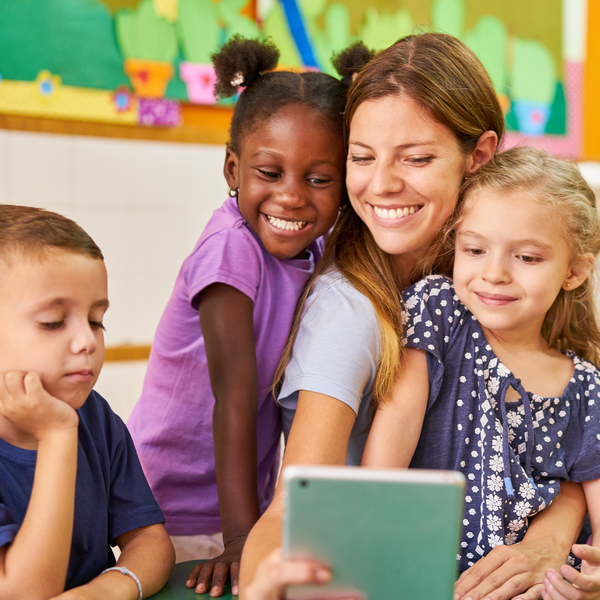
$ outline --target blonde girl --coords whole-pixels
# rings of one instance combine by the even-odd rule
[[[429,276],[403,292],[406,358],[412,368],[401,370],[391,401],[379,405],[363,458],[363,465],[460,470],[468,477],[459,568],[463,572],[496,547],[522,542],[532,516],[548,507],[559,493],[562,481],[583,482],[594,531],[600,531],[600,439],[600,371],[592,362],[599,362],[600,334],[593,295],[592,268],[600,247],[600,222],[593,193],[575,166],[534,148],[515,148],[501,154],[468,179],[463,188],[462,200],[441,243],[454,257],[453,281],[443,276]],[[425,416],[420,431],[419,416]]]

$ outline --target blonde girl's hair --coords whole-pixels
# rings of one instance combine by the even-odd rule
[[[600,216],[597,209],[595,195],[575,164],[555,158],[543,150],[530,147],[516,147],[499,154],[464,183],[461,192],[461,200],[435,246],[438,259],[437,267],[446,270],[451,269],[454,255],[455,232],[480,192],[487,190],[499,193],[524,192],[533,199],[550,207],[562,228],[564,237],[569,246],[571,264],[587,252],[596,257],[600,252]],[[593,270],[583,284],[573,290],[561,289],[556,299],[547,313],[542,328],[542,335],[550,348],[574,351],[580,356],[597,364],[600,362],[600,331],[596,305],[594,300],[595,274]]]
[[[504,117],[490,79],[482,64],[468,47],[452,36],[436,33],[424,33],[403,38],[371,59],[357,74],[349,90],[344,118],[347,134],[354,114],[363,102],[393,96],[404,96],[415,100],[437,121],[448,127],[455,136],[465,154],[474,149],[480,136],[488,130],[495,131],[500,141],[504,131]],[[373,407],[388,396],[400,368],[403,332],[400,290],[426,274],[420,270],[415,271],[409,281],[398,281],[391,264],[391,257],[377,246],[369,230],[352,208],[348,206],[342,212],[327,243],[323,258],[317,267],[298,303],[291,333],[275,377],[275,391],[280,387],[286,366],[290,358],[306,302],[318,277],[333,266],[348,279],[351,284],[371,301],[377,317],[380,335],[380,352],[373,392]]]

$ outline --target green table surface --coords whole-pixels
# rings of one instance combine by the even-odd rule
[[[189,589],[185,587],[185,582],[190,571],[194,565],[205,561],[194,560],[176,564],[165,586],[156,594],[150,597],[153,600],[185,600],[198,599],[208,600],[210,597],[208,593],[200,595],[196,594],[193,588]],[[238,597],[231,595],[231,589],[229,581],[225,587],[223,595],[221,596],[222,600],[232,600]]]

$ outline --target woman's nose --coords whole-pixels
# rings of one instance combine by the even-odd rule
[[[373,174],[370,187],[373,194],[379,196],[384,196],[390,194],[398,193],[403,190],[405,184],[400,172],[394,165],[380,163],[377,166]]]

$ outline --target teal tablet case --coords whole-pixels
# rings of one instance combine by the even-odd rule
[[[340,598],[350,591],[370,600],[452,600],[454,583],[457,577],[457,552],[459,547],[464,496],[464,475],[452,472],[405,470],[376,470],[348,467],[290,467],[284,471],[285,503],[284,530],[284,555],[288,558],[313,558],[332,568],[332,580],[326,588],[319,588],[318,598]],[[299,586],[288,590],[287,598],[298,599],[315,597],[315,587]]]

